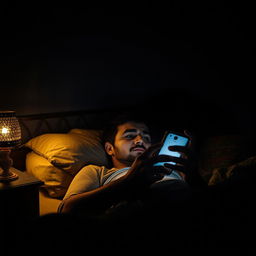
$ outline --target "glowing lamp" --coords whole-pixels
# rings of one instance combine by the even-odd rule
[[[14,180],[18,178],[17,174],[10,171],[13,162],[11,158],[10,157],[11,149],[20,144],[21,140],[21,131],[19,123],[17,118],[16,117],[16,113],[13,111],[0,111],[0,182],[5,181],[9,181]]]

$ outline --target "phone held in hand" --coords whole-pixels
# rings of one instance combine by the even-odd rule
[[[163,144],[158,154],[161,155],[167,155],[177,157],[181,157],[181,153],[179,152],[172,151],[168,149],[170,145],[171,146],[184,146],[184,147],[188,146],[190,138],[183,134],[176,132],[171,131],[167,131],[164,136],[163,140]],[[156,166],[162,166],[166,163],[170,163],[170,164],[174,165],[177,163],[171,162],[160,162],[153,165]]]

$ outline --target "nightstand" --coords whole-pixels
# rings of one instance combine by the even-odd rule
[[[16,255],[12,253],[26,243],[27,233],[31,227],[30,225],[33,225],[33,221],[39,216],[39,187],[44,183],[32,176],[24,172],[18,170],[12,167],[11,170],[12,171],[19,175],[18,179],[8,182],[0,182],[0,229],[1,253],[4,255]]]
[[[7,227],[9,222],[13,224],[26,221],[30,221],[39,216],[39,187],[44,183],[32,176],[24,172],[18,170],[12,167],[11,171],[15,172],[19,177],[18,179],[8,182],[0,182],[0,220],[3,220]]]

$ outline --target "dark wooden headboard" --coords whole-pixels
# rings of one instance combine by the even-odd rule
[[[36,136],[46,133],[64,133],[69,131],[70,129],[75,128],[100,129],[102,129],[102,125],[110,118],[114,115],[121,111],[119,110],[109,109],[105,109],[101,110],[100,109],[96,110],[90,110],[70,111],[66,112],[46,113],[39,114],[33,115],[23,115],[17,116],[21,127],[22,139],[22,143],[26,142],[30,139]]]
[[[124,108],[120,109],[104,109],[88,110],[70,111],[64,112],[46,113],[30,115],[18,115],[17,117],[19,121],[21,129],[22,136],[21,145],[13,149],[11,153],[11,156],[13,160],[13,166],[20,170],[25,170],[25,159],[26,155],[30,150],[22,146],[28,141],[28,140],[39,135],[47,133],[64,133],[68,132],[71,128],[90,129],[102,129],[104,124],[111,118],[115,115],[125,111],[127,112],[130,111]]]
[[[122,113],[134,113],[134,111],[138,111],[138,108],[135,109],[128,107],[127,108],[109,109],[83,110],[52,113],[45,113],[33,115],[23,115],[17,116],[21,127],[22,137],[22,142],[20,146],[12,150],[11,155],[14,167],[20,170],[25,170],[26,166],[25,164],[26,154],[31,151],[22,145],[32,138],[47,133],[67,133],[71,128],[90,129],[102,129],[107,121],[116,115]],[[237,139],[233,136],[229,143],[224,149],[228,148],[229,151],[235,151],[233,154],[234,161],[237,161],[236,155],[241,155],[238,160],[243,159],[249,156],[256,154],[254,144],[252,143],[250,137],[250,143],[248,143],[246,138],[243,139],[244,143],[237,148],[233,146],[237,144]],[[197,137],[197,145],[199,149],[203,154],[202,159],[209,159],[209,150],[205,150],[205,142],[204,137],[200,138]],[[221,146],[223,144],[217,140],[227,140],[225,135],[215,138]],[[157,133],[161,135],[162,128],[159,130],[153,130],[154,135]],[[158,127],[159,123],[154,121],[157,119],[151,118],[151,121]],[[165,124],[159,127],[164,127],[164,129],[168,129],[169,126]],[[222,152],[223,148],[221,149],[216,148],[215,152]],[[152,110],[148,110],[149,116],[152,114]],[[208,167],[208,161],[203,160]],[[162,138],[159,136],[156,140]],[[158,117],[154,112],[154,116]],[[239,153],[235,153],[239,149]],[[206,136],[206,143],[208,140]],[[251,143],[253,146],[253,151],[252,148]],[[201,142],[198,140],[201,139]]]

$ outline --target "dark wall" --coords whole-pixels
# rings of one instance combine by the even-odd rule
[[[238,120],[239,125],[251,129],[255,104],[253,95],[255,42],[251,32],[254,27],[254,16],[251,8],[239,5],[225,6],[203,6],[192,4],[183,5],[159,1],[134,1],[124,4],[109,2],[107,3],[89,3],[83,7],[75,4],[27,3],[9,6],[6,3],[2,10],[1,21],[2,26],[1,39],[0,81],[1,91],[0,109],[14,109],[20,114],[27,114],[97,108],[116,107],[124,105],[147,105],[151,107],[155,104],[161,109],[161,103],[169,113],[175,104],[179,104],[180,93],[184,95],[185,103],[184,109],[195,109],[200,117],[211,115],[229,123]],[[199,101],[202,106],[200,109],[194,107]]]

